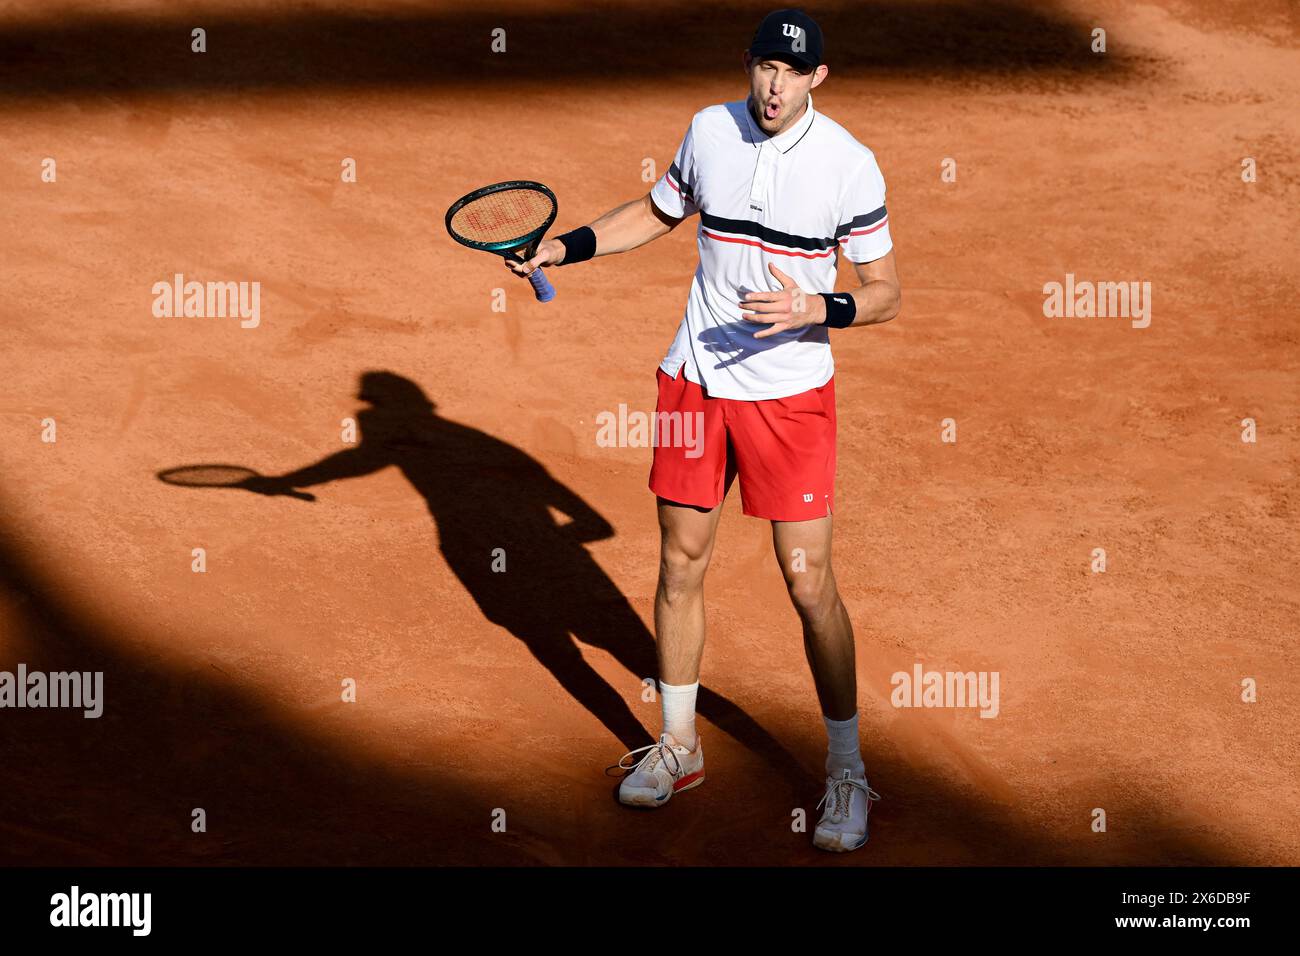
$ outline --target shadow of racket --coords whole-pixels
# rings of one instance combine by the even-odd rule
[[[286,487],[277,486],[274,479],[265,477],[253,470],[245,467],[219,464],[201,464],[167,469],[156,473],[159,480],[171,485],[208,488],[214,487],[235,488],[269,496],[284,496],[310,502],[317,500],[315,495]]]

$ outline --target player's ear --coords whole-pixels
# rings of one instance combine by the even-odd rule
[[[743,51],[742,61],[746,74],[750,73],[753,58],[748,50]]]
[[[828,68],[825,64],[821,64],[814,70],[812,83],[810,89],[819,86],[824,80],[828,74]]]

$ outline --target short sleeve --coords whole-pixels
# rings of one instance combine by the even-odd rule
[[[685,135],[669,168],[656,183],[651,192],[652,200],[665,214],[678,219],[685,218],[698,211],[694,193],[695,175],[694,121]]]
[[[855,263],[869,262],[887,255],[892,249],[885,199],[885,182],[874,158],[869,158],[864,164],[860,165],[851,177],[842,200],[838,225],[835,236],[845,257]]]

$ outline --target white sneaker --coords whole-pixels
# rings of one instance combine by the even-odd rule
[[[643,807],[658,807],[667,802],[674,794],[700,785],[705,780],[702,744],[697,734],[696,750],[690,751],[669,733],[664,732],[657,743],[628,752],[618,763],[619,768],[628,771],[619,786],[618,800],[625,805]],[[623,762],[643,751],[648,751],[635,767]]]
[[[851,770],[843,769],[838,777],[826,777],[826,791],[817,807],[826,802],[826,809],[816,827],[813,842],[815,847],[834,852],[844,852],[854,850],[865,844],[868,838],[868,819],[871,802],[880,799],[880,795],[870,788],[865,777],[854,777]]]

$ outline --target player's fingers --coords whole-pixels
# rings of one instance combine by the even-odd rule
[[[531,274],[534,270],[540,266],[541,256],[523,262],[513,259],[506,259],[508,267],[517,275],[522,277],[526,277]]]
[[[790,305],[788,301],[782,301],[774,300],[772,301],[750,302],[744,302],[738,303],[743,313],[788,313],[790,310]]]
[[[779,333],[784,331],[790,327],[788,320],[771,325],[770,327],[755,333],[753,338],[765,338]]]
[[[776,267],[775,262],[769,262],[769,269],[772,273],[783,286],[787,287],[792,284],[792,279]]]
[[[756,291],[746,293],[741,302],[742,306],[745,302],[753,302],[774,301],[783,294],[779,291],[774,292],[768,291]]]

